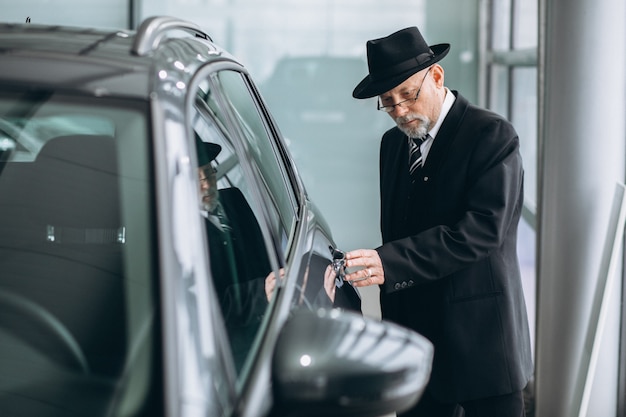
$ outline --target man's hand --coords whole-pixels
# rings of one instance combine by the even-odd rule
[[[382,285],[385,281],[383,266],[377,251],[369,249],[359,249],[346,253],[346,268],[359,268],[355,271],[346,275],[345,279],[356,287],[360,287],[374,285]]]
[[[326,268],[324,276],[324,289],[327,295],[333,303],[334,302],[336,290],[335,280],[336,276],[335,270],[333,268],[332,264]]]
[[[266,277],[265,282],[265,291],[268,302],[271,301],[277,282],[276,281],[276,277],[274,272],[273,271]],[[279,275],[279,279],[283,279],[285,274],[285,270],[286,269],[282,268],[279,271],[280,277]]]

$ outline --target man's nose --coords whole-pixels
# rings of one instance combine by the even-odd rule
[[[393,108],[393,109],[389,114],[394,118],[401,116],[407,113],[408,112],[408,108],[406,106],[402,105],[395,105]]]

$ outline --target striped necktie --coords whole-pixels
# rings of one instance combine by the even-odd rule
[[[412,176],[423,164],[423,157],[420,148],[422,144],[429,136],[428,134],[423,138],[408,138],[409,146],[409,172]]]

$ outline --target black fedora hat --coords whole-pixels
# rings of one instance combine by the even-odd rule
[[[369,73],[356,87],[353,92],[353,97],[359,99],[374,97],[393,89],[414,74],[426,68],[444,58],[449,51],[451,45],[446,43],[428,46],[417,27],[410,27],[398,31],[386,37],[367,41],[367,54]]]
[[[203,142],[197,134],[195,134],[196,144],[198,159],[198,166],[201,167],[208,164],[218,156],[222,149],[220,145],[215,143],[207,142]]]

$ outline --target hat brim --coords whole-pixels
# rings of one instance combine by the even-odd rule
[[[429,60],[408,70],[381,80],[373,80],[369,74],[357,85],[353,91],[353,97],[357,99],[364,99],[374,97],[384,93],[396,87],[405,81],[414,74],[438,62],[446,56],[450,49],[450,44],[445,43],[429,46],[433,53],[433,57]]]

